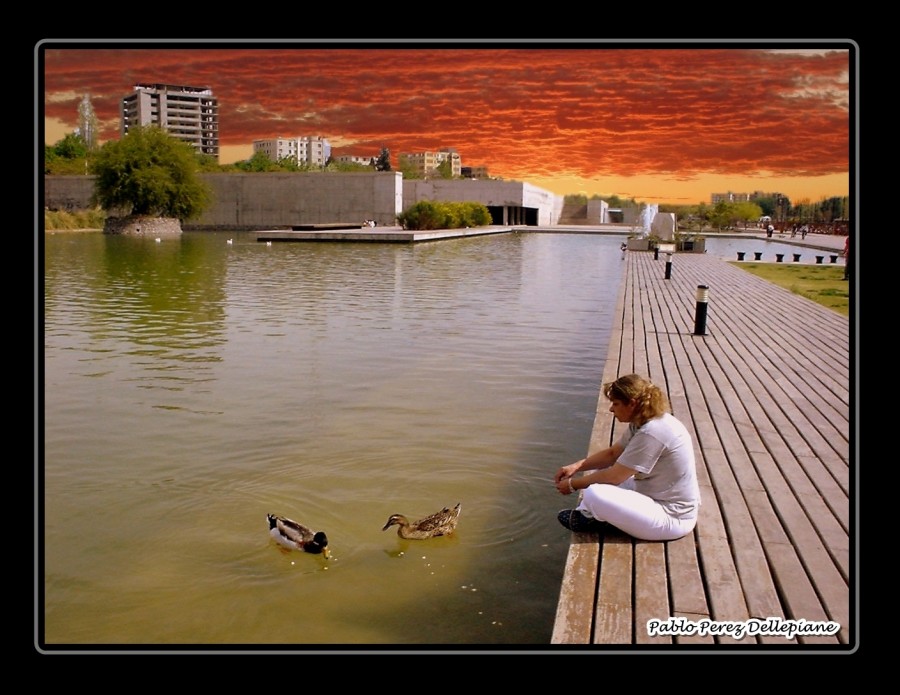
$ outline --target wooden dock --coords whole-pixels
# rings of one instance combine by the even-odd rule
[[[855,650],[858,644],[857,553],[856,545],[858,472],[851,372],[851,320],[759,278],[726,261],[701,254],[674,254],[669,279],[665,279],[665,257],[648,252],[629,252],[602,382],[633,371],[647,376],[666,390],[675,414],[693,434],[703,501],[697,528],[684,539],[665,543],[641,542],[615,530],[602,534],[572,534],[552,637],[554,645],[591,645],[591,651],[615,644],[675,650],[716,648],[760,650]],[[601,396],[588,453],[608,446],[621,432]],[[697,287],[709,286],[704,334],[697,336]],[[839,624],[835,634],[788,634],[815,625]],[[683,634],[649,634],[650,620],[665,621]],[[746,628],[742,636],[725,631]]]

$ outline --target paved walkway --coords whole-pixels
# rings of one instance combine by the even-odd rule
[[[668,543],[645,543],[616,532],[572,535],[552,640],[554,644],[698,645],[731,644],[739,647],[793,649],[815,644],[846,650],[857,646],[858,636],[855,585],[858,560],[855,542],[857,477],[852,391],[851,322],[843,316],[744,271],[734,264],[703,254],[674,254],[669,279],[665,279],[665,258],[646,251],[626,253],[627,273],[619,294],[616,318],[602,382],[630,372],[644,373],[667,390],[675,415],[685,422],[694,436],[703,501],[698,527],[687,538]],[[837,622],[840,627],[834,635],[777,635],[791,624],[772,623],[774,634],[710,634],[650,635],[647,620],[672,618],[722,628],[730,622],[753,626],[752,620],[773,618],[800,624]],[[607,446],[620,432],[601,397],[589,452]],[[697,335],[697,287],[709,286],[705,333]],[[844,238],[810,234],[805,241],[841,251]]]

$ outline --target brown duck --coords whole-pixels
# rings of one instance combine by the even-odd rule
[[[440,511],[411,523],[403,514],[393,514],[384,526],[383,531],[394,525],[398,526],[397,535],[403,539],[419,540],[452,534],[456,528],[461,508],[461,502],[452,509],[446,507]]]

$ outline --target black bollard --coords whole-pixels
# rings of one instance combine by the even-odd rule
[[[667,256],[667,260],[665,264],[665,273],[664,278],[667,280],[671,278],[672,260],[671,261],[672,255],[670,252]]]
[[[696,303],[695,322],[694,335],[705,335],[706,331],[706,323],[708,303],[708,285],[698,285],[696,293]]]
[[[659,258],[659,250],[658,245],[654,247],[654,260],[658,260]]]

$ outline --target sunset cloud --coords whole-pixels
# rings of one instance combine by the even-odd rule
[[[101,140],[119,138],[119,101],[140,81],[211,87],[218,99],[222,151],[243,150],[249,158],[253,139],[323,134],[341,152],[374,155],[385,145],[393,154],[455,146],[465,165],[487,166],[492,175],[553,187],[552,182],[570,181],[620,195],[639,179],[667,184],[746,182],[744,190],[782,190],[790,195],[790,180],[819,182],[822,196],[849,194],[853,139],[851,116],[854,106],[852,45],[825,46],[815,51],[775,51],[765,47],[604,47],[448,47],[434,46],[304,47],[262,46],[207,48],[202,45],[128,48],[50,43],[40,51],[46,141],[52,143],[77,126],[78,102],[88,93],[102,127]]]

